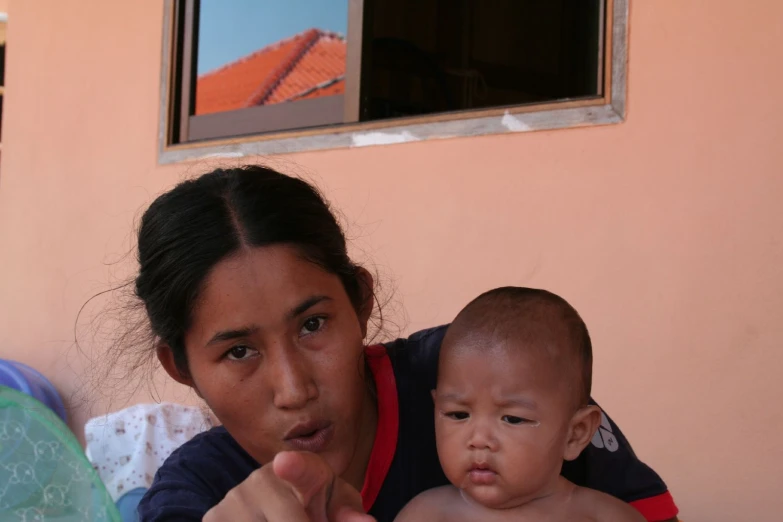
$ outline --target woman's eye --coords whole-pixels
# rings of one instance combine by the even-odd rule
[[[257,351],[253,349],[243,345],[238,345],[233,347],[228,351],[226,355],[229,360],[241,361],[250,357],[257,353]]]
[[[517,425],[532,422],[527,419],[520,417],[510,415],[506,415],[501,418],[502,421],[512,425]]]
[[[325,318],[321,317],[312,317],[305,320],[302,327],[301,331],[301,335],[306,335],[314,333],[321,329],[326,320]]]
[[[469,418],[469,414],[467,412],[461,411],[456,411],[452,412],[449,412],[445,413],[445,416],[453,420],[459,420],[457,421],[464,420],[468,418]]]

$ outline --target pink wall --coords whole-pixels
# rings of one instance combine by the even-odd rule
[[[496,284],[540,285],[562,293],[582,311],[592,331],[596,347],[595,396],[623,426],[639,454],[666,477],[687,520],[779,520],[782,513],[783,411],[778,402],[783,395],[783,112],[783,3],[777,0],[657,0],[632,3],[628,122],[616,126],[313,153],[271,159],[274,165],[315,178],[346,216],[357,247],[394,280],[408,316],[406,331],[450,320],[466,300]],[[81,10],[59,0],[11,1],[6,103],[0,176],[0,355],[35,364],[73,401],[75,429],[91,414],[122,404],[120,399],[86,404],[75,400],[84,361],[72,348],[74,320],[79,307],[114,276],[127,274],[129,263],[106,267],[129,249],[132,221],[155,194],[206,165],[157,166],[156,147],[162,9],[158,2],[136,2],[133,9],[119,9],[114,2],[83,0]],[[170,400],[193,400],[168,383],[161,393]]]

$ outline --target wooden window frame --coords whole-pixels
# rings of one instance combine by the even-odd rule
[[[192,66],[174,70],[174,60],[187,41],[194,45],[194,17],[185,11],[194,0],[164,0],[159,133],[159,162],[163,164],[214,157],[227,158],[409,142],[457,137],[513,133],[619,123],[625,121],[629,0],[604,0],[603,33],[599,46],[602,68],[599,72],[601,95],[537,104],[463,111],[393,119],[359,122],[363,31],[359,21],[365,17],[363,0],[349,0],[348,46],[345,95],[320,98],[221,113],[180,118],[182,111],[192,112],[193,100],[174,91],[183,84],[182,75],[194,78]],[[284,130],[260,127],[258,115],[263,112],[265,121],[279,122],[286,117],[298,125],[303,121],[301,114],[309,113],[308,125],[313,125],[312,110],[325,111],[325,126]],[[271,131],[271,133],[211,139],[215,129],[225,132],[227,124],[234,134]],[[190,15],[191,24],[178,35],[179,17]],[[205,141],[177,142],[182,135]],[[329,98],[343,98],[339,103]]]

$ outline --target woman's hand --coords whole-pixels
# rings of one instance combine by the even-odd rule
[[[230,491],[222,501],[205,515],[203,522],[374,522],[373,518],[363,513],[360,494],[352,487],[334,474],[326,462],[319,455],[303,452],[284,452],[277,455],[273,462],[262,467],[254,472],[242,483]]]

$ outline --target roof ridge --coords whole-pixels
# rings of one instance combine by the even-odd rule
[[[262,105],[273,93],[283,80],[294,68],[314,45],[319,40],[324,36],[324,32],[317,28],[313,28],[299,34],[303,36],[302,41],[292,49],[288,56],[278,65],[251,95],[245,105],[247,107]]]
[[[319,83],[314,86],[294,94],[281,101],[293,101],[299,98],[301,98],[319,90],[329,87],[341,81],[345,80],[345,74],[341,74],[334,77],[328,79]]]
[[[200,78],[216,74],[224,70],[250,60],[260,54],[276,49],[313,31],[319,32],[321,36],[331,37],[341,39],[346,39],[341,33],[330,31],[326,31],[316,28],[311,28],[282,39],[271,43],[250,53],[218,67],[210,70],[198,76]]]

